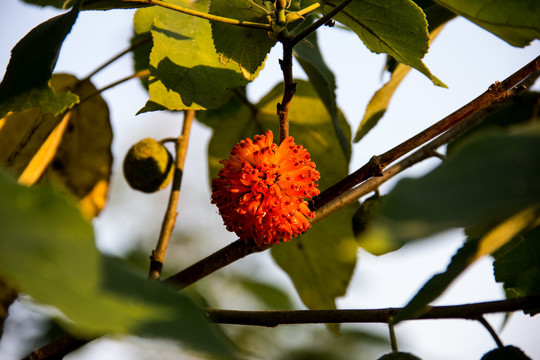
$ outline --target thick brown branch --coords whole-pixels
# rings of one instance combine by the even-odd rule
[[[389,323],[402,308],[386,308],[384,309],[340,310],[303,310],[281,311],[245,311],[210,309],[205,310],[210,320],[216,323],[275,327],[279,325],[302,324],[343,323]],[[540,307],[540,296],[520,298],[462,305],[432,307],[419,318],[409,320],[434,319],[463,319],[476,320],[485,314],[537,309]]]
[[[374,157],[365,165],[354,172],[319,195],[314,201],[314,207],[319,208],[334,198],[369,178],[375,176],[388,165],[409,152],[441,134],[460,122],[481,110],[498,101],[505,98],[510,90],[519,84],[531,75],[540,69],[540,56],[535,59],[502,82],[497,82],[490,86],[488,90],[472,101],[448,116],[416,135],[381,155]]]
[[[458,133],[463,129],[456,128],[455,130],[435,142],[430,144],[428,148],[423,148],[394,166],[383,173],[382,171],[387,164],[381,164],[381,158],[388,160],[393,157],[398,158],[405,154],[398,153],[411,145],[404,146],[396,150],[399,146],[380,156],[375,156],[366,164],[336,185],[328,189],[315,199],[314,207],[318,209],[316,218],[312,219],[312,223],[319,221],[343,206],[346,201],[354,201],[360,197],[376,189],[384,182],[396,174],[428,157],[433,156],[436,149],[454,137]],[[235,242],[167,279],[168,282],[182,288],[197,281],[213,272],[234,262],[252,253],[261,250],[251,245],[246,246],[244,242],[239,240]],[[540,68],[540,56],[500,84],[510,89],[521,82]],[[419,146],[432,139],[417,135],[414,142]],[[454,126],[463,120],[479,113],[487,105],[469,114],[464,118],[460,118],[460,121],[454,122]],[[369,178],[369,181],[351,190],[355,185]],[[421,133],[427,133],[433,126]],[[439,124],[447,119],[453,115],[446,118],[436,124]],[[464,108],[470,107],[468,103]],[[332,200],[334,204],[328,204]],[[432,133],[433,138],[437,135]],[[509,93],[505,91],[505,96]]]
[[[191,127],[195,114],[195,110],[188,110],[184,112],[184,119],[181,134],[177,140],[175,145],[176,151],[175,162],[175,166],[170,194],[166,212],[163,220],[158,242],[150,257],[151,262],[149,272],[149,278],[156,280],[160,278],[167,248],[176,221],[178,202],[184,168],[184,164],[188,146]]]
[[[168,284],[170,284],[179,289],[181,289],[209,275],[215,271],[232,263],[250,254],[266,250],[266,248],[260,248],[252,241],[247,243],[244,241],[239,239],[211,255],[163,281]]]

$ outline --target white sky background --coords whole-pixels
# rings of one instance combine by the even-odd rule
[[[432,72],[448,85],[449,89],[436,88],[425,76],[413,70],[399,87],[383,120],[361,143],[353,145],[352,171],[364,164],[371,156],[385,151],[442,118],[482,93],[495,81],[502,80],[540,54],[540,41],[524,49],[515,48],[464,19],[457,19],[447,25],[430,49],[424,61]],[[103,93],[109,105],[114,132],[113,152],[115,156],[111,192],[108,207],[95,223],[99,247],[104,251],[120,254],[140,242],[150,250],[157,238],[168,190],[151,195],[134,192],[124,186],[121,168],[123,156],[134,142],[149,136],[158,139],[178,135],[181,124],[181,114],[151,113],[135,116],[149,96],[134,80]],[[460,232],[451,232],[430,240],[409,245],[397,252],[377,258],[359,250],[359,261],[347,296],[337,302],[340,308],[402,307],[433,274],[444,269],[463,239]],[[319,33],[320,46],[327,63],[336,73],[338,103],[348,119],[354,134],[371,96],[382,84],[381,73],[385,56],[372,54],[353,33],[324,27]],[[195,122],[186,163],[177,231],[200,239],[200,244],[195,250],[200,258],[210,254],[237,238],[225,230],[215,208],[210,204],[205,153],[211,131]],[[116,10],[105,12],[82,12],[64,45],[55,72],[68,72],[82,78],[127,46],[132,33],[132,10]],[[395,327],[401,350],[413,352],[424,359],[449,360],[453,359],[474,360],[496,346],[489,334],[479,323],[465,320],[407,322]],[[3,75],[13,46],[33,27],[55,15],[59,11],[26,5],[17,0],[0,0],[0,71]],[[441,304],[456,304],[502,299],[502,288],[494,282],[490,259],[484,259],[467,270],[436,303]],[[531,358],[540,358],[540,320],[515,313],[501,334],[502,343],[520,346]],[[288,277],[273,263],[268,253],[250,256],[233,264],[226,271],[241,271],[247,268],[257,277],[278,282],[298,299]],[[282,79],[277,60],[282,49],[278,44],[272,51],[260,76],[248,89],[250,99],[255,102]],[[100,359],[137,358],[136,351],[130,346],[107,342],[69,359]],[[92,80],[99,88],[132,73],[131,57],[127,55]],[[22,334],[6,330],[6,336],[0,344],[0,358],[8,360],[21,357],[16,348]],[[405,175],[418,175],[437,164],[439,160],[431,160],[410,170]],[[10,323],[15,326],[29,315],[18,307]],[[496,329],[502,324],[502,314],[486,317]],[[386,334],[386,326],[369,324],[362,327]],[[305,77],[297,63],[293,71],[297,77]],[[226,307],[239,309],[232,297]]]

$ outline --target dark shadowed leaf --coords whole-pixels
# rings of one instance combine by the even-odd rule
[[[494,271],[496,280],[503,283],[505,289],[514,296],[540,295],[540,229],[538,227],[523,235],[521,238],[505,247],[495,254]],[[537,310],[532,313],[537,313],[540,309]]]
[[[381,205],[379,215],[372,229],[366,236],[382,237],[397,248],[408,241],[423,238],[444,230],[486,223],[496,223],[529,206],[540,203],[540,167],[535,165],[540,154],[540,127],[533,124],[516,128],[512,131],[495,131],[479,134],[464,145],[437,168],[422,178],[414,179],[405,179],[399,182]]]
[[[51,185],[27,187],[18,184],[1,170],[0,175],[0,228],[2,235],[0,239],[0,273],[21,291],[30,295],[37,301],[56,307],[63,313],[56,318],[67,330],[83,338],[90,338],[106,334],[127,334],[154,337],[162,337],[181,341],[196,349],[214,352],[226,352],[227,348],[216,335],[201,312],[186,296],[173,292],[161,284],[147,281],[144,275],[121,261],[99,253],[94,244],[92,225],[83,216],[71,198],[67,198]]]
[[[260,303],[264,304],[267,310],[293,310],[293,306],[292,301],[287,293],[278,287],[272,284],[263,282],[247,277],[237,279],[244,289],[253,295]]]
[[[488,230],[479,238],[475,238],[468,240],[452,259],[446,271],[436,275],[430,279],[405,307],[402,311],[398,313],[394,320],[396,323],[400,321],[419,316],[427,309],[427,305],[441,295],[456,278],[471,264],[478,259],[486,255],[495,253],[502,247],[516,240],[519,235],[540,224],[540,206],[533,206],[517,213]],[[538,272],[538,264],[532,265],[530,261],[523,267],[534,268]],[[532,281],[538,283],[538,277]],[[538,259],[536,255],[533,260]]]
[[[509,345],[494,349],[484,355],[480,360],[533,360],[525,354],[522,350],[514,346]]]
[[[350,159],[351,153],[351,147],[350,142],[341,127],[338,120],[338,111],[335,92],[336,86],[335,77],[331,69],[326,64],[319,49],[316,32],[314,32],[306,38],[307,42],[301,42],[296,45],[293,51],[295,57],[307,74],[312,85],[330,114],[336,135],[343,151],[347,159]],[[304,21],[296,30],[301,30],[312,22],[312,21]]]
[[[456,13],[463,16],[514,46],[523,47],[529,44],[532,40],[540,38],[540,3],[536,0],[521,0],[517,1],[497,0],[433,0]]]
[[[21,111],[33,107],[42,107],[39,105],[46,105],[44,112],[58,113],[76,102],[77,96],[66,94],[55,94],[47,85],[57,60],[63,42],[70,31],[78,16],[81,0],[77,0],[71,10],[64,14],[54,17],[32,29],[24,38],[20,40],[12,50],[12,54],[0,87],[0,119],[9,111]]]

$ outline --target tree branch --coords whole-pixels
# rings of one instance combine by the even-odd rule
[[[340,186],[335,185],[326,190],[314,200],[313,206],[317,211],[317,216],[310,221],[313,224],[323,219],[344,206],[375,190],[383,183],[398,173],[423,160],[434,155],[437,148],[449,141],[465,129],[461,127],[456,127],[458,123],[475,115],[475,117],[461,126],[466,127],[475,123],[481,118],[480,110],[485,109],[488,105],[482,107],[472,106],[470,104],[478,101],[478,98],[409,140],[380,156],[373,157],[369,162],[340,182]],[[195,282],[219,269],[228,265],[250,254],[261,250],[240,240],[237,240],[214,254],[203,259],[166,280],[170,284],[182,288]],[[490,88],[509,88],[502,94],[498,93],[499,100],[507,96],[512,88],[519,84],[529,76],[540,69],[540,56],[502,82],[491,86]],[[419,146],[430,140],[425,134],[430,134],[434,137],[454,125],[455,129],[442,136],[382,173],[385,164],[381,162],[381,158],[389,163],[392,158],[396,159],[402,156],[405,150],[411,148],[412,144]],[[481,96],[494,96],[485,94],[494,92],[493,90],[489,90]],[[451,126],[441,127],[445,122],[451,122]],[[464,109],[469,109],[465,115],[460,112]],[[364,183],[351,190],[356,185],[363,181]],[[434,127],[440,130],[434,133]],[[490,104],[495,103],[494,99]]]
[[[216,323],[273,327],[280,325],[303,324],[350,323],[389,323],[396,314],[403,309],[399,308],[370,309],[352,310],[303,310],[281,311],[245,311],[212,309],[206,308],[206,313],[210,320]],[[530,310],[540,308],[540,296],[531,296],[504,300],[460,305],[432,307],[420,317],[408,320],[443,319],[458,319],[477,320],[482,316],[490,313],[511,312],[521,310]]]
[[[175,166],[170,194],[166,212],[163,220],[158,242],[150,257],[151,262],[149,272],[149,278],[156,280],[160,278],[167,248],[176,221],[178,202],[183,173],[186,154],[189,141],[191,126],[195,116],[195,110],[186,110],[184,113],[184,119],[181,134],[178,138],[175,144],[176,151],[175,162]]]
[[[373,176],[380,176],[382,170],[388,165],[409,152],[441,134],[450,128],[474,114],[496,102],[508,96],[508,92],[534,73],[540,69],[540,56],[510,76],[502,82],[497,82],[490,86],[488,90],[461,108],[423,131],[381,155],[373,157],[369,162],[351,174],[322,193],[314,199],[314,204],[315,208],[319,208],[331,200],[360,183]]]

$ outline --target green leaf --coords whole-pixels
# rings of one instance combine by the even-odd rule
[[[517,242],[511,244],[495,254],[494,269],[495,278],[499,282],[503,283],[505,289],[516,296],[540,295],[540,226],[523,235]]]
[[[271,253],[276,262],[289,276],[293,282],[304,304],[311,309],[336,309],[335,299],[345,295],[356,264],[357,245],[349,225],[354,209],[349,206],[332,216],[312,226],[312,228],[302,235],[293,239],[288,243],[284,243],[273,247]]]
[[[357,246],[350,225],[353,208],[348,208],[315,225],[306,233],[288,243],[274,246],[272,253],[277,262],[291,278],[303,302],[310,308],[335,308],[335,298],[344,295],[355,267]],[[290,133],[298,144],[302,144],[307,149],[321,174],[319,187],[322,191],[345,176],[348,171],[348,162],[340,148],[339,142],[335,135],[330,115],[318,95],[308,82],[297,80],[296,94],[289,111]],[[204,122],[213,126],[214,133],[209,144],[209,177],[215,177],[221,165],[217,162],[227,156],[233,146],[240,140],[271,129],[278,135],[278,125],[275,104],[280,101],[283,93],[283,84],[279,84],[262,99],[253,111],[237,99],[233,98],[227,106],[224,114],[214,111],[197,114]],[[340,124],[350,139],[350,130],[342,114],[338,113]],[[220,113],[222,118],[215,119]]]
[[[134,34],[130,41],[132,46],[134,45],[138,45],[135,50],[132,51],[134,71],[136,73],[145,70],[150,69],[150,56],[153,45],[151,32],[145,32],[147,33]],[[139,80],[144,88],[148,91],[149,84],[148,77],[141,77]]]
[[[22,39],[16,45],[12,50],[12,54],[0,87],[0,119],[10,110],[15,111],[21,111],[39,104],[54,102],[46,106],[48,110],[57,113],[76,102],[76,96],[62,93],[58,95],[48,88],[48,83],[57,60],[63,42],[70,31],[77,18],[82,0],[77,0],[72,9],[68,12],[50,19],[34,28]]]
[[[531,205],[540,203],[540,187],[537,186],[540,175],[540,167],[535,165],[540,155],[540,127],[534,124],[520,127],[508,132],[494,131],[480,134],[471,140],[434,170],[422,178],[401,180],[391,192],[382,204],[377,220],[366,236],[381,237],[394,245],[395,250],[408,241],[423,238],[441,231],[458,227],[468,227],[475,224],[499,222],[511,215]]]
[[[511,345],[507,345],[507,346],[495,348],[484,355],[480,360],[533,360],[525,354],[520,348]]]
[[[57,93],[47,85],[42,87],[30,89],[12,97],[0,103],[0,118],[4,117],[10,112],[21,112],[28,109],[35,108],[40,108],[41,112],[45,114],[47,113],[57,115],[70,108],[79,102],[79,97],[71,92],[63,92]]]
[[[411,68],[403,64],[399,63],[392,68],[390,80],[377,91],[371,99],[367,107],[364,115],[358,128],[353,141],[358,142],[375,126],[384,115],[390,103],[392,96]],[[428,6],[425,10],[427,20],[429,24],[430,42],[439,34],[446,22],[456,15],[438,5]],[[389,57],[390,63],[395,62],[394,58]]]
[[[401,63],[413,67],[429,78],[435,85],[445,87],[447,86],[433,75],[421,60],[427,52],[429,43],[428,26],[423,12],[415,3],[409,0],[390,0],[383,3],[366,0],[355,0],[345,7],[345,9],[336,15],[335,19],[353,30],[370,50],[376,53],[385,53],[392,56]],[[331,0],[324,3],[328,4],[324,9],[329,10],[340,2],[336,0]]]
[[[492,254],[524,232],[540,223],[540,206],[533,206],[515,214],[494,227],[485,233],[481,238],[468,240],[452,259],[446,271],[431,278],[413,298],[406,306],[403,310],[398,313],[394,320],[395,323],[406,319],[418,317],[426,310],[428,304],[442,294],[455,278],[459,275],[472,263],[485,255]]]
[[[199,309],[184,295],[173,292],[161,284],[147,281],[142,273],[136,271],[119,260],[100,254],[94,245],[92,225],[83,216],[72,199],[66,197],[50,185],[29,188],[17,184],[3,172],[0,172],[0,227],[2,235],[0,239],[0,273],[21,291],[30,295],[36,300],[57,307],[64,315],[58,315],[58,321],[69,331],[82,338],[91,338],[105,334],[129,334],[141,336],[163,337],[181,341],[200,350],[223,352],[227,349],[216,335]]]
[[[254,80],[260,70],[262,69],[265,58],[275,44],[276,40],[268,36],[267,32],[263,30],[230,25],[211,21],[212,35],[214,45],[221,62],[224,64],[231,62],[237,65],[245,78],[250,81]],[[211,14],[244,21],[263,23],[268,23],[267,12],[254,4],[262,6],[261,0],[211,0],[208,12]]]
[[[510,44],[519,47],[523,47],[529,44],[532,40],[540,38],[540,3],[536,0],[522,0],[518,1],[496,0],[433,0],[446,7],[452,11],[464,17],[494,34]]]
[[[288,293],[279,288],[275,285],[255,280],[254,279],[245,277],[237,279],[245,290],[249,291],[252,295],[270,310],[293,310],[293,305]]]
[[[366,108],[365,113],[358,128],[353,141],[358,142],[373,128],[384,115],[392,97],[395,91],[410,70],[409,66],[401,64],[398,64],[393,72],[392,71],[391,79],[378,90],[371,99]]]
[[[444,272],[435,275],[429,280],[397,315],[394,319],[394,324],[404,320],[418,317],[428,310],[427,305],[441,295],[448,287],[473,261],[478,245],[478,240],[472,240],[466,242],[457,252],[452,258],[447,268]]]
[[[243,86],[248,82],[244,77],[239,67],[232,63],[222,64],[214,48],[211,35],[211,26],[207,20],[183,14],[170,10],[156,7],[137,10],[134,21],[136,34],[142,34],[151,31],[153,38],[153,46],[150,58],[150,70],[149,85],[150,99],[141,112],[165,109],[174,110],[194,109],[196,110],[217,108],[224,104],[230,96],[232,89]],[[176,0],[169,3],[195,8],[200,11],[205,11],[208,7],[208,2],[186,3],[180,0]]]
[[[55,7],[61,9],[65,9],[64,4],[67,3],[71,2],[71,0],[22,0],[26,3],[34,5],[43,6],[41,7],[50,6]]]
[[[333,126],[341,147],[347,159],[350,159],[351,153],[351,145],[339,123],[338,118],[338,111],[335,92],[336,86],[335,77],[332,71],[326,64],[319,49],[316,32],[314,32],[306,38],[307,42],[301,42],[296,45],[293,51],[295,57],[308,76],[311,83],[317,93],[331,116]],[[300,30],[311,23],[310,21],[304,21],[297,30]]]
[[[497,105],[496,111],[489,113],[481,122],[447,145],[447,154],[451,154],[455,152],[469,140],[484,131],[510,129],[514,126],[521,124],[534,123],[538,115],[538,108],[540,105],[540,92],[524,90]]]

